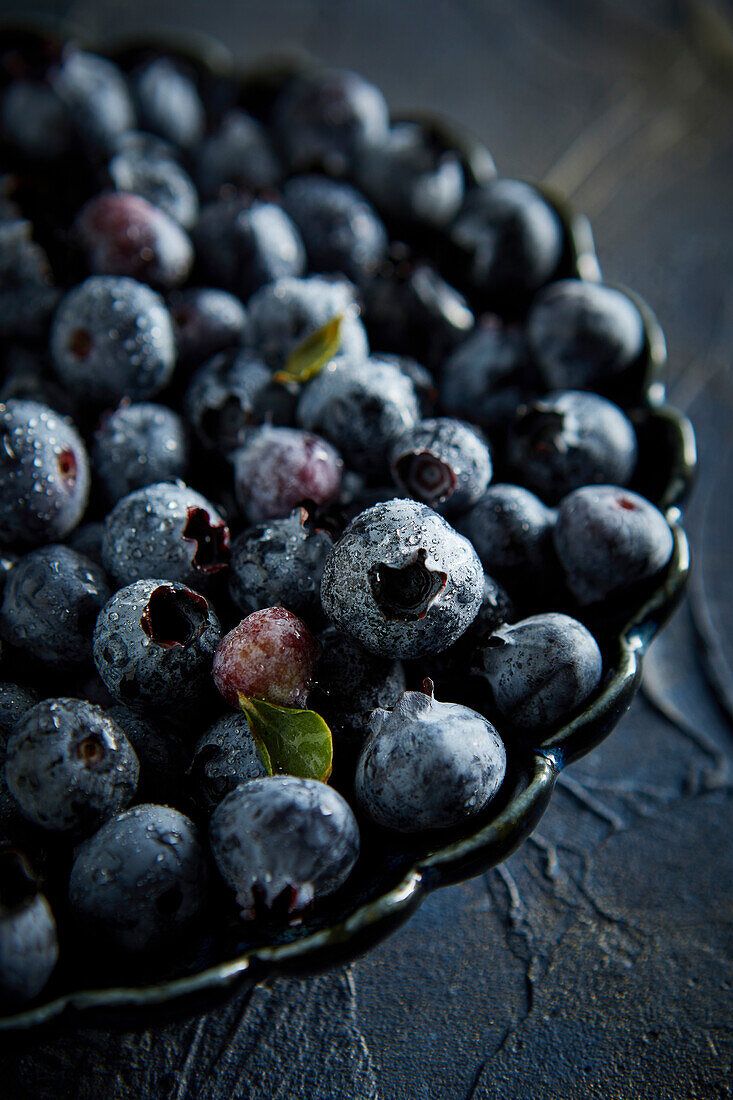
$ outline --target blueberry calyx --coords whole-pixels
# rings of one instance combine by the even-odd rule
[[[515,431],[530,440],[534,452],[540,454],[552,451],[559,453],[567,453],[568,449],[567,442],[563,437],[566,427],[564,414],[549,406],[539,401],[531,408],[520,408]]]
[[[68,348],[77,360],[85,360],[88,356],[92,348],[92,339],[88,330],[84,328],[76,328],[70,335],[68,343]]]
[[[427,552],[420,548],[414,561],[402,567],[391,566],[386,563],[379,563],[370,571],[369,579],[374,599],[388,619],[408,622],[420,620],[425,617],[432,602],[447,584],[447,573],[428,569],[425,564]]]
[[[228,566],[230,549],[228,528],[224,522],[212,523],[208,511],[199,507],[188,507],[187,512],[188,518],[183,533],[183,538],[196,542],[197,548],[192,561],[194,568],[208,574],[220,571]]]
[[[178,646],[184,647],[202,636],[207,623],[208,603],[204,597],[192,591],[181,591],[167,585],[159,585],[151,594],[140,621],[144,632],[157,644],[167,648]]]
[[[86,767],[91,767],[102,762],[106,754],[104,740],[95,736],[89,736],[84,739],[77,745],[76,752],[78,757]]]
[[[289,882],[272,898],[266,885],[255,881],[250,890],[251,906],[242,908],[241,913],[243,919],[250,919],[259,922],[269,922],[273,924],[292,923],[294,917],[312,904],[314,897],[313,889],[308,884],[297,886]]]
[[[394,463],[393,467],[396,478],[409,489],[410,494],[430,506],[444,502],[453,494],[458,480],[450,466],[428,451],[417,451],[405,454]]]
[[[77,472],[77,464],[74,452],[70,449],[65,449],[57,457],[57,466],[67,488],[71,490],[75,484]]]

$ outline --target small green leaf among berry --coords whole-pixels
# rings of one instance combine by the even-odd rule
[[[275,373],[274,378],[277,383],[285,384],[290,382],[303,383],[315,377],[336,354],[341,346],[341,330],[344,314],[337,314],[326,323],[309,335],[289,353],[284,369]]]
[[[239,704],[246,716],[264,762],[270,774],[285,774],[326,782],[331,774],[333,758],[333,746],[331,732],[323,718],[315,712],[307,709],[291,708],[274,705],[261,700],[249,698],[239,693]]]

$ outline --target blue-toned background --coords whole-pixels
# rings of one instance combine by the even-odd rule
[[[536,835],[505,866],[467,884],[434,894],[401,932],[349,968],[304,981],[277,981],[200,1020],[139,1035],[111,1036],[90,1031],[0,1053],[0,1095],[18,1098],[261,1100],[500,1100],[695,1100],[730,1096],[733,1017],[731,722],[733,711],[733,491],[732,281],[733,10],[726,0],[320,0],[81,0],[35,7],[71,16],[94,37],[170,26],[195,28],[219,37],[244,62],[284,46],[298,46],[330,62],[355,67],[382,86],[393,108],[426,107],[453,115],[487,141],[502,174],[536,177],[557,185],[592,219],[604,276],[634,287],[653,305],[669,338],[672,400],[690,410],[698,430],[703,471],[688,519],[696,555],[691,598],[646,659],[644,691],[610,740],[566,774]],[[27,5],[0,4],[2,14],[28,14]]]

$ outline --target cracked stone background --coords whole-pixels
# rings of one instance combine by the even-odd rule
[[[43,5],[43,10],[69,14],[94,33],[120,33],[177,24],[219,35],[242,60],[293,43],[331,62],[354,67],[383,86],[392,106],[437,108],[463,121],[487,141],[503,174],[545,179],[564,191],[592,219],[605,278],[635,287],[657,310],[670,346],[670,397],[693,416],[701,450],[701,476],[687,516],[696,563],[690,598],[646,658],[643,691],[608,742],[563,775],[550,808],[532,839],[501,868],[431,896],[404,929],[348,968],[303,980],[281,980],[257,988],[212,1014],[181,1025],[116,1036],[88,1029],[0,1051],[0,1095],[15,1100],[73,1097],[79,1100],[240,1100],[518,1100],[627,1100],[706,1100],[733,1094],[732,789],[733,658],[731,552],[733,525],[733,384],[730,362],[733,333],[731,277],[733,132],[733,9],[729,1],[617,0],[272,0],[257,4],[208,0],[83,0]]]

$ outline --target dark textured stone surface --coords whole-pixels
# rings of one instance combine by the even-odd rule
[[[211,5],[199,0],[132,1],[112,8],[79,0],[71,12],[94,30],[122,31],[175,20],[220,35],[246,58],[283,44],[282,34],[334,63],[349,63],[383,86],[392,107],[437,106],[485,136],[503,174],[545,176],[592,217],[604,276],[633,286],[655,306],[671,348],[672,399],[693,412],[702,455],[702,475],[687,518],[697,560],[690,599],[645,661],[644,693],[608,741],[565,774],[550,808],[532,839],[499,870],[432,896],[401,931],[346,970],[260,987],[199,1020],[132,1035],[82,1031],[0,1053],[0,1076],[8,1100],[95,1099],[246,1100],[521,1100],[703,1100],[730,1096],[733,1049],[730,825],[733,740],[723,705],[733,700],[730,615],[733,587],[729,564],[732,379],[726,368],[733,335],[729,273],[730,183],[733,154],[724,30],[703,33],[713,13],[731,10],[725,0],[554,0],[409,0],[375,7],[360,0],[271,0],[266,7]]]

